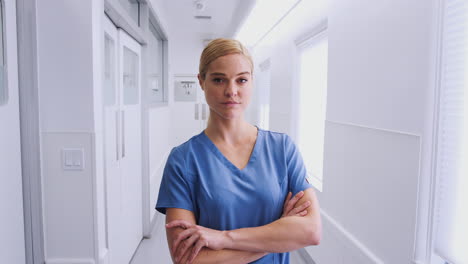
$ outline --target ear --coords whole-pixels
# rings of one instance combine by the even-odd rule
[[[200,74],[198,74],[197,77],[199,81],[199,84],[202,90],[204,90],[203,85],[204,80],[201,78]]]

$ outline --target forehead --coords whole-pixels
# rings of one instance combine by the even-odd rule
[[[219,57],[210,63],[208,69],[208,74],[211,72],[217,72],[229,74],[236,74],[242,72],[252,72],[252,67],[249,60],[245,56],[241,54],[229,54],[224,56]]]

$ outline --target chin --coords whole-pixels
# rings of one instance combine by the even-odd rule
[[[244,111],[240,109],[236,109],[235,111],[226,111],[223,109],[219,110],[221,111],[216,111],[216,110],[210,113],[212,115],[216,114],[219,118],[226,120],[233,120],[241,118],[245,117],[244,116]]]
[[[243,113],[227,113],[222,115],[221,115],[224,119],[231,120],[238,119],[243,117]]]

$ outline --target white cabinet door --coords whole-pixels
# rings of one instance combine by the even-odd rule
[[[124,32],[116,29],[110,20],[106,18],[104,29],[104,85],[103,85],[105,164],[106,177],[108,242],[110,263],[114,264],[128,264],[142,238],[142,186],[141,163],[141,130],[140,85],[141,72],[140,46]]]
[[[25,251],[22,185],[21,159],[20,138],[20,127],[18,95],[16,27],[16,3],[14,0],[0,1],[0,35],[2,33],[0,47],[0,72],[0,176],[0,249],[1,263],[11,263],[20,264],[25,263]]]

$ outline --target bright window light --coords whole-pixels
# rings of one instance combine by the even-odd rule
[[[445,8],[442,43],[441,86],[439,104],[439,126],[437,148],[437,186],[435,220],[437,231],[435,242],[435,253],[446,261],[455,264],[468,263],[468,173],[468,48],[468,2],[460,0],[445,0]]]
[[[264,37],[297,5],[302,0],[283,0],[277,1],[261,0],[257,0],[255,5],[243,25],[237,33],[235,38],[242,42],[244,45],[252,47],[254,46]]]
[[[318,190],[322,190],[324,147],[325,120],[326,116],[327,81],[328,49],[328,40],[325,33],[321,33],[300,47],[300,75],[299,79],[300,83],[299,100],[298,127],[298,144],[306,166],[308,175],[313,182],[312,183]]]

